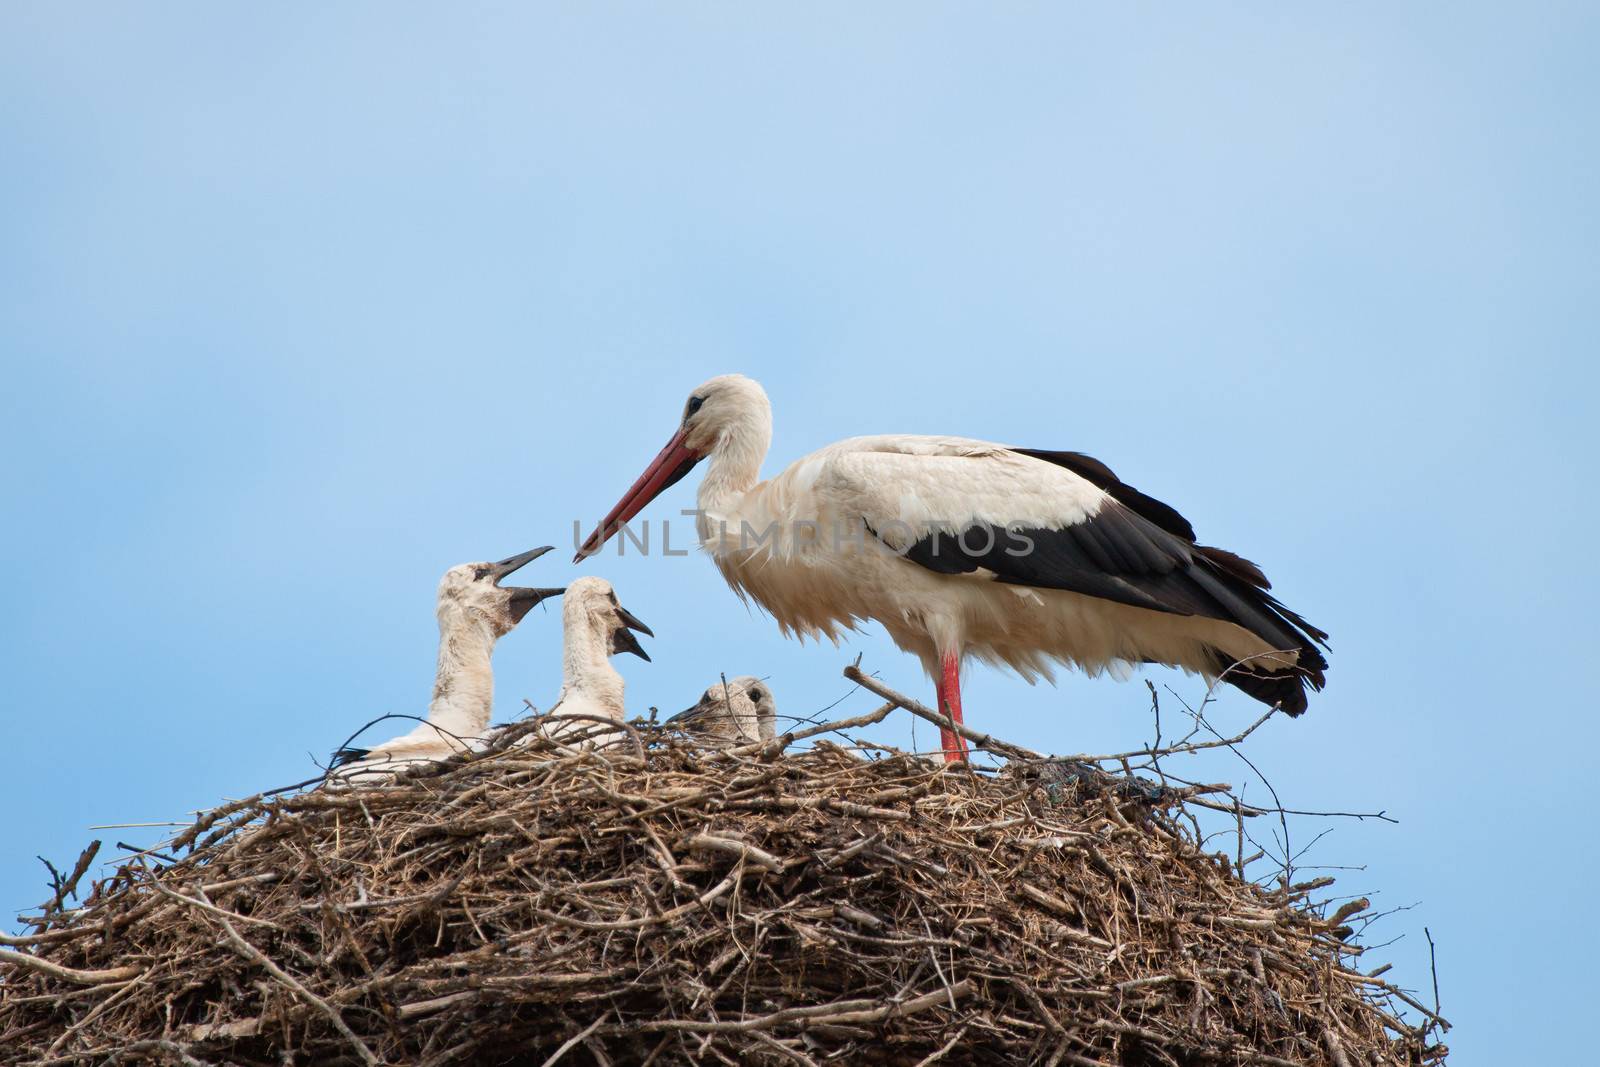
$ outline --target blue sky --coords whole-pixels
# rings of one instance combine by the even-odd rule
[[[0,910],[14,913],[45,895],[35,854],[70,862],[98,824],[161,819],[308,775],[311,761],[377,713],[424,711],[434,663],[433,587],[448,565],[559,543],[612,504],[665,439],[691,386],[734,369],[765,383],[777,412],[770,471],[837,437],[874,432],[954,433],[1091,453],[1189,516],[1204,537],[1262,562],[1287,601],[1334,635],[1328,689],[1302,720],[1269,723],[1249,751],[1291,807],[1391,811],[1401,824],[1338,822],[1306,862],[1358,866],[1340,884],[1405,910],[1372,932],[1406,985],[1428,985],[1425,925],[1440,944],[1440,981],[1459,1063],[1552,1059],[1559,1028],[1509,1028],[1502,1021],[1587,1011],[1596,943],[1589,912],[1588,686],[1597,584],[1591,545],[1597,267],[1596,12],[1589,4],[1241,6],[1222,11],[1132,5],[345,5],[292,7],[8,4],[0,15],[0,486],[10,580],[0,624],[8,760],[0,784]],[[807,714],[844,695],[839,669],[858,653],[892,685],[924,693],[919,667],[873,631],[840,650],[792,643],[738,605],[703,558],[607,557],[590,563],[656,631],[653,664],[624,664],[634,707],[683,708],[720,672],[769,674],[784,710]],[[1120,750],[1148,737],[1145,687],[1071,678],[1052,690],[979,669],[967,682],[968,718],[1022,744],[1053,751]],[[499,715],[558,689],[558,616],[533,614],[498,651]],[[1249,701],[1226,695],[1214,718],[1226,728],[1254,718]],[[541,585],[579,574],[555,553],[529,569]],[[691,503],[692,479],[657,503],[657,519]],[[910,723],[892,719],[878,738],[909,745]],[[1264,793],[1240,764],[1210,771]],[[1151,677],[1193,697],[1195,682],[1156,670]]]

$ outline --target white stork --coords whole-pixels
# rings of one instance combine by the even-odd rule
[[[1324,682],[1326,635],[1268,594],[1269,584],[1258,566],[1230,552],[1197,544],[1192,527],[1177,511],[1122,482],[1103,463],[1078,453],[1023,449],[958,437],[891,435],[854,438],[820,449],[764,483],[758,475],[771,439],[770,404],[758,382],[726,374],[693,390],[673,437],[579,549],[577,560],[593,554],[627,521],[704,459],[710,462],[697,496],[699,539],[734,590],[770,611],[785,634],[831,638],[867,619],[879,621],[899,647],[918,656],[936,684],[939,707],[962,722],[959,679],[966,657],[1011,667],[1031,682],[1060,661],[1091,673],[1152,661],[1227,681],[1256,699],[1298,716],[1306,707],[1306,688],[1320,689]],[[941,739],[947,761],[964,757],[963,739],[948,730]]]
[[[666,723],[720,744],[738,744],[771,739],[776,735],[776,705],[770,686],[754,676],[742,676],[730,680],[720,681],[708,688],[695,705],[671,717]]]
[[[583,716],[558,732],[562,734],[594,734],[594,719],[608,719],[620,724],[625,718],[625,682],[610,662],[610,656],[627,651],[647,660],[651,659],[633,634],[635,630],[654,637],[652,630],[620,604],[611,583],[599,577],[583,577],[569,584],[563,603],[563,687],[548,715],[554,718]],[[546,727],[547,732],[554,734],[554,727]]]
[[[492,713],[493,691],[492,654],[498,639],[510,632],[537,603],[564,590],[499,586],[501,580],[554,547],[544,546],[495,563],[471,563],[454,566],[445,573],[438,587],[436,612],[440,637],[435,683],[427,718],[410,732],[369,749],[345,747],[336,751],[329,767],[345,778],[384,777],[412,763],[439,760],[477,748],[483,742]]]

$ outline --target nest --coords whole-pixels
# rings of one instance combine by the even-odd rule
[[[1200,845],[1182,818],[1182,792],[1133,793],[1021,758],[986,774],[881,749],[869,753],[829,740],[795,753],[769,742],[726,753],[641,727],[614,751],[581,750],[510,731],[495,750],[357,790],[316,789],[255,797],[212,810],[164,846],[95,883],[80,907],[65,910],[66,878],[30,933],[0,948],[0,1063],[362,1064],[775,1064],[1372,1065],[1429,1064],[1443,1059],[1436,1014],[1413,1026],[1397,1010],[1395,987],[1356,971],[1343,920],[1307,903],[1313,885],[1261,887]]]

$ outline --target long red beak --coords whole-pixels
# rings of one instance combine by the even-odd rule
[[[572,562],[577,563],[599,551],[606,541],[664,490],[683,478],[704,456],[682,444],[686,432],[680,428],[642,474],[582,544]]]

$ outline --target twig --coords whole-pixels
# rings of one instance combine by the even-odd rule
[[[47,919],[53,913],[60,910],[69,894],[75,898],[77,884],[89,867],[101,845],[100,840],[94,840],[81,852],[70,874],[63,878],[56,869],[42,857],[38,857],[53,874],[54,897],[41,908],[41,919]]]
[[[780,753],[793,743],[826,733],[835,733],[875,724],[881,721],[900,704],[891,700],[870,713],[846,719],[821,723],[802,730],[789,732],[767,740],[750,742],[726,750],[729,755],[735,756],[759,753],[763,756]]]
[[[583,1042],[597,1030],[604,1021],[604,1016],[601,1016],[584,1029],[567,1040],[552,1053],[548,1058],[543,1061],[542,1067],[552,1067],[570,1050]]]
[[[1428,942],[1430,951],[1430,969],[1432,980],[1435,1005],[1434,1009],[1436,1018],[1440,1008],[1440,999],[1436,958],[1436,947],[1429,928],[1424,926],[1425,936]]]
[[[691,850],[698,849],[718,851],[732,855],[736,858],[771,872],[777,872],[783,870],[785,862],[765,851],[747,843],[735,839],[702,832],[691,837],[684,843]]]
[[[952,730],[979,747],[1015,759],[1042,759],[1038,753],[973,730],[947,716],[937,713],[911,698],[899,693],[864,673],[856,665],[849,665],[842,671],[845,677],[913,714],[945,729]]]
[[[928,1067],[941,1059],[957,1045],[968,1030],[966,1026],[962,1026],[944,1045],[917,1062],[913,1067]]]
[[[736,1021],[655,1020],[639,1024],[642,1030],[682,1030],[699,1033],[739,1032],[770,1029],[791,1022],[804,1022],[810,1025],[829,1024],[834,1025],[875,1022],[889,1018],[913,1014],[952,998],[964,998],[971,990],[971,980],[964,979],[947,989],[943,987],[903,1002],[879,1002],[861,999],[785,1009],[765,1015]]]
[[[283,932],[283,927],[271,921],[229,912],[214,906],[205,897],[204,889],[196,886],[196,891],[202,899],[194,899],[169,888],[161,883],[158,876],[152,874],[150,883],[160,894],[210,914],[224,921],[235,919],[245,923],[264,926],[279,932]]]
[[[80,970],[59,965],[30,954],[0,947],[0,963],[10,963],[24,968],[31,969],[74,984],[91,986],[134,979],[143,972],[142,968],[130,965],[100,970]]]

